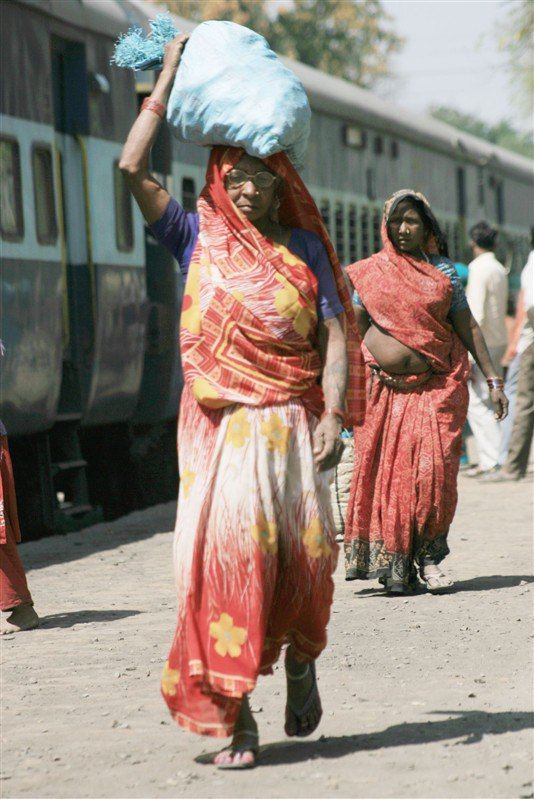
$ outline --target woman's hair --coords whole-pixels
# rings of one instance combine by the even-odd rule
[[[448,247],[447,240],[441,229],[437,220],[430,208],[431,207],[416,195],[408,195],[398,200],[397,205],[401,202],[408,202],[418,213],[422,220],[427,236],[433,236],[437,246],[439,254],[448,257]],[[389,228],[389,218],[387,223],[388,229],[388,234],[391,240],[391,234]]]

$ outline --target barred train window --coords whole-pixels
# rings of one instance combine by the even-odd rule
[[[368,227],[369,211],[365,207],[361,209],[360,215],[361,237],[362,258],[366,258],[370,256],[369,239],[369,232]]]
[[[349,208],[348,223],[348,233],[349,237],[348,248],[349,263],[353,263],[358,259],[357,248],[357,211],[355,206],[351,205]]]
[[[320,213],[324,224],[328,232],[330,232],[330,204],[328,200],[323,200],[320,207]]]
[[[381,213],[377,208],[373,212],[373,252],[377,252],[382,248],[381,233],[380,231],[381,227]]]
[[[134,241],[132,204],[130,191],[126,183],[125,179],[118,166],[118,161],[114,161],[114,190],[116,245],[118,250],[125,252],[132,250]]]
[[[24,229],[22,203],[20,157],[19,145],[15,140],[5,137],[0,137],[0,229],[2,238],[11,241],[19,240],[23,237]]]
[[[342,203],[337,203],[335,213],[335,235],[336,249],[339,260],[341,263],[345,263],[345,242],[344,219],[344,209]]]
[[[196,193],[195,181],[191,178],[186,177],[182,179],[182,206],[187,213],[192,213],[197,211],[196,202],[197,198]]]
[[[58,234],[54,190],[54,181],[51,149],[49,145],[35,145],[32,152],[32,164],[34,191],[36,236],[39,243],[45,245],[56,244]]]

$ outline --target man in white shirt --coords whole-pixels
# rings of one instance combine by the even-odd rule
[[[469,266],[469,274],[466,292],[469,306],[484,335],[493,363],[500,364],[507,347],[507,334],[505,322],[508,294],[508,284],[506,268],[495,258],[494,252],[497,236],[497,230],[482,220],[470,229],[470,244],[474,257]],[[491,404],[488,387],[484,376],[477,365],[473,363],[469,385],[469,401],[468,420],[477,445],[479,461],[478,467],[466,473],[470,476],[481,476],[488,475],[499,470],[499,453],[502,433]]]
[[[525,476],[534,430],[534,248],[521,274],[521,287],[518,303],[518,319],[521,323],[518,334],[511,342],[508,354],[513,357],[509,370],[517,370],[517,385],[515,395],[514,408],[511,412],[511,423],[510,441],[504,461],[504,469],[487,477],[489,481],[518,480]]]

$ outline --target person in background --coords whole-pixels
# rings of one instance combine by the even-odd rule
[[[467,438],[471,435],[471,431],[468,422],[466,421],[462,435],[462,446],[460,460],[460,470],[466,470],[469,466],[469,460],[467,446]],[[469,272],[467,264],[459,261],[455,261],[454,266],[457,274],[464,289],[466,288],[468,279],[468,272]]]
[[[495,412],[500,419],[506,417],[507,402],[480,329],[472,315],[438,223],[424,195],[412,190],[401,190],[385,203],[381,235],[385,246],[379,253],[346,268],[354,290],[353,299],[366,369],[368,393],[364,423],[354,427],[354,470],[345,525],[346,580],[378,578],[388,593],[406,593],[418,588],[417,569],[428,591],[438,593],[451,589],[452,582],[439,565],[449,552],[447,540],[457,501],[457,480],[462,430],[465,422],[468,400],[469,351],[476,361],[488,383]]]
[[[472,313],[480,328],[487,345],[492,362],[498,366],[498,376],[502,375],[501,361],[508,344],[508,339],[505,320],[507,311],[508,285],[506,268],[497,260],[494,253],[497,237],[497,230],[484,221],[480,221],[470,229],[470,244],[474,257],[469,266],[469,274],[466,292],[468,303]],[[478,452],[478,465],[464,473],[468,476],[483,478],[499,470],[499,459],[502,431],[492,403],[485,376],[472,358],[471,363],[471,373],[468,385],[469,395],[468,421],[474,436]]]
[[[501,454],[502,469],[487,478],[491,482],[519,480],[525,476],[534,432],[534,235],[531,243],[533,247],[521,275],[521,287],[518,300],[515,331],[508,349],[503,359],[504,366],[509,364],[506,385],[513,389],[513,402],[511,413],[511,424],[505,429],[504,444]]]
[[[0,610],[9,616],[0,621],[0,635],[8,634],[32,629],[38,626],[39,618],[33,607],[33,601],[28,587],[23,565],[17,550],[17,543],[21,541],[20,533],[12,465],[8,445],[6,429],[0,419]],[[0,357],[5,352],[0,340]]]

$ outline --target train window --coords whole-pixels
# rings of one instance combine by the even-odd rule
[[[372,168],[366,168],[366,187],[367,195],[368,199],[373,200],[376,198],[375,181],[375,176],[374,172]]]
[[[484,171],[482,167],[478,167],[478,202],[479,206],[484,206],[485,200],[485,192],[484,175]]]
[[[362,253],[362,258],[366,258],[370,256],[369,237],[368,223],[369,217],[369,210],[365,207],[361,209],[360,216],[361,240]]]
[[[376,136],[374,139],[374,152],[376,155],[380,155],[383,153],[384,147],[383,137],[381,136]]]
[[[454,223],[453,236],[453,257],[457,260],[461,260],[462,257],[461,252],[461,237],[460,226],[458,222]]]
[[[132,250],[134,241],[132,204],[131,195],[125,179],[118,166],[118,161],[114,162],[114,185],[115,219],[116,245],[118,250],[126,252]]]
[[[349,208],[348,219],[348,257],[350,263],[354,263],[358,258],[357,247],[357,211],[355,206],[351,205]]]
[[[342,203],[337,203],[335,213],[335,238],[337,255],[341,263],[344,263],[345,257],[345,241],[344,218],[344,209]]]
[[[504,185],[503,181],[499,181],[496,186],[495,190],[496,212],[497,222],[501,225],[505,223],[504,202]]]
[[[2,239],[13,241],[22,239],[24,230],[22,202],[20,158],[20,151],[18,143],[13,139],[2,136],[0,140],[0,228]]]
[[[390,153],[391,159],[396,160],[399,158],[399,143],[396,141],[391,141],[390,146]]]
[[[189,213],[196,212],[197,208],[196,203],[197,198],[196,193],[195,181],[191,178],[186,177],[182,179],[182,205],[185,211]]]
[[[382,248],[381,233],[381,214],[380,210],[376,209],[373,212],[373,225],[372,223],[373,231],[373,252],[378,252]]]
[[[346,125],[343,130],[344,132],[344,141],[347,146],[358,149],[362,149],[366,146],[367,136],[365,131],[354,125]]]
[[[51,146],[47,145],[34,145],[32,153],[32,166],[34,190],[36,237],[39,243],[43,245],[56,244],[58,233],[54,189],[54,181]]]
[[[456,183],[457,191],[457,211],[459,216],[462,217],[466,216],[467,210],[466,184],[465,181],[465,171],[463,167],[457,167],[457,179]]]
[[[331,223],[330,214],[330,204],[328,200],[322,200],[320,208],[320,213],[324,224],[328,232],[330,232],[330,221]]]

